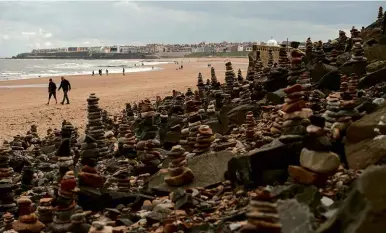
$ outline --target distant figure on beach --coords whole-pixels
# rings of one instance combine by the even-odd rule
[[[154,67],[152,65],[152,70],[154,70]]]
[[[102,69],[100,69],[98,70],[100,77],[102,74]]]
[[[92,71],[92,76],[94,76],[94,71]]]
[[[56,102],[57,105],[56,90],[56,85],[53,81],[52,79],[49,79],[48,91],[49,93],[48,101],[46,105],[49,105],[51,97],[53,96]]]
[[[61,77],[61,83],[59,88],[58,89],[59,92],[61,88],[62,90],[63,88],[63,101],[60,103],[63,105],[65,100],[67,100],[67,104],[70,104],[67,92],[71,90],[71,87],[70,82],[63,77]]]
[[[108,69],[106,69],[106,74],[108,77]]]
[[[125,75],[125,68],[123,68],[123,75]]]
[[[144,63],[142,63],[142,66],[144,66]]]

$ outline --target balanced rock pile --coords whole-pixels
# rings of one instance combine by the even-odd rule
[[[305,71],[304,67],[302,67],[302,59],[304,55],[304,54],[301,50],[297,49],[295,49],[291,51],[291,63],[288,80],[289,84],[295,84],[299,78],[301,74]]]
[[[288,68],[289,60],[287,56],[287,49],[285,44],[281,44],[279,50],[279,57],[278,62],[279,66],[281,66],[283,68]]]
[[[211,89],[218,89],[220,87],[219,84],[218,79],[217,79],[214,67],[211,67]]]
[[[91,93],[87,100],[88,104],[88,123],[86,129],[86,133],[95,139],[98,145],[99,153],[100,157],[105,157],[108,153],[108,149],[105,144],[104,137],[104,128],[102,122],[101,110],[98,105],[99,99],[100,98],[96,97],[95,93]]]
[[[199,92],[202,92],[202,94],[205,90],[205,85],[203,79],[203,77],[201,73],[199,73],[198,76],[197,89],[198,87]]]
[[[318,116],[310,116],[311,125],[307,127],[308,136],[305,139],[305,148],[302,149],[300,157],[300,166],[289,166],[289,172],[291,177],[298,183],[309,185],[324,185],[328,177],[336,172],[340,165],[340,160],[338,155],[330,151],[331,149],[331,145],[329,139],[325,134],[324,128],[325,126],[325,119]]]
[[[53,220],[53,209],[51,205],[53,199],[51,198],[42,198],[41,200],[40,198],[38,209],[37,207],[37,212],[39,217],[39,221],[40,221],[45,224],[51,223]]]
[[[114,180],[117,184],[118,191],[121,192],[129,192],[130,190],[131,182],[130,178],[131,174],[131,171],[128,169],[120,169],[115,173],[113,174]]]
[[[339,116],[338,113],[341,109],[340,102],[341,97],[339,93],[330,93],[328,97],[326,98],[327,102],[326,110],[324,114],[322,116],[324,117],[326,121],[325,126],[327,130],[330,130],[333,123],[334,124],[336,122]]]
[[[255,135],[254,137],[255,132],[256,122],[255,123],[254,115],[252,111],[248,111],[250,112],[247,112],[245,123],[246,124],[246,128],[245,133],[246,141],[250,143],[254,141],[255,141]]]
[[[196,138],[196,142],[194,146],[194,153],[199,154],[206,152],[210,150],[211,144],[214,140],[215,138],[213,134],[212,129],[207,125],[200,125],[198,129],[198,133]]]
[[[125,119],[123,119],[118,129],[118,146],[120,154],[124,156],[129,156],[135,154],[136,138],[135,136],[130,129],[130,125],[128,124],[127,123]]]
[[[244,79],[242,75],[241,69],[238,69],[237,79],[239,83],[243,83]]]
[[[270,49],[268,51],[268,62],[267,64],[268,68],[271,68],[273,65],[274,64],[273,51],[274,50]]]
[[[318,91],[314,90],[310,92],[308,100],[309,100],[308,105],[309,103],[309,107],[313,112],[313,113],[317,115],[324,111],[324,104],[322,101],[322,93],[321,93]],[[324,98],[323,99],[324,101]]]
[[[352,50],[352,55],[350,61],[355,62],[364,62],[368,60],[366,59],[368,58],[364,57],[364,50],[362,44],[360,42],[356,42],[353,47]]]
[[[16,188],[14,183],[12,179],[14,172],[12,168],[9,165],[10,156],[11,148],[7,147],[3,145],[0,149],[0,212],[4,213],[6,212],[15,213],[16,209],[16,205],[14,201],[14,191],[12,191]]]
[[[145,141],[141,141],[137,143],[137,150],[138,156],[142,164],[136,167],[136,171],[138,174],[142,174],[147,173],[153,174],[158,171],[158,166],[161,162],[161,154],[158,150],[160,147],[160,142],[156,139],[150,139]]]
[[[18,232],[21,233],[27,232],[32,233],[39,233],[44,229],[45,225],[39,221],[32,207],[32,202],[29,198],[25,197],[20,197],[17,201],[19,212],[19,217],[17,221],[13,222],[13,229]]]
[[[58,157],[59,175],[58,179],[60,182],[60,180],[66,173],[67,172],[71,170],[73,166],[73,159],[71,155],[70,143],[69,139],[64,139],[61,144],[59,148],[56,153],[57,159]]]
[[[214,151],[219,151],[226,150],[229,148],[233,148],[235,147],[237,143],[235,139],[230,138],[230,136],[224,135],[225,136],[221,136],[221,137],[214,140],[211,146],[211,149]]]
[[[164,180],[168,185],[173,186],[180,186],[188,184],[192,182],[194,178],[194,176],[192,172],[187,166],[186,156],[187,154],[183,148],[179,145],[175,146],[173,146],[171,150],[168,154],[168,155],[172,160],[169,164],[168,170],[168,174],[164,179]]]
[[[249,104],[251,101],[251,93],[250,89],[249,84],[247,84],[241,87],[240,96],[240,104]]]
[[[306,127],[309,123],[308,119],[309,115],[312,115],[312,110],[306,108],[306,103],[304,100],[304,93],[302,85],[298,84],[289,87],[283,90],[286,93],[285,102],[282,107],[282,112],[284,112],[284,120],[282,128],[282,135],[281,139],[285,140],[287,135],[296,135],[301,136],[306,133]]]
[[[233,69],[232,64],[231,62],[228,62],[224,65],[226,66],[225,79],[225,88],[224,86],[225,93],[229,94],[230,95],[232,93],[233,89],[233,85],[236,77]]]
[[[8,212],[3,215],[3,228],[4,232],[11,230],[13,231],[11,232],[16,232],[13,229],[13,225],[12,227],[14,220],[14,215]]]
[[[296,83],[301,84],[305,90],[306,89],[307,89],[311,87],[311,83],[310,72],[308,71],[304,71],[306,72],[302,72],[302,73],[298,79],[297,79]]]
[[[350,95],[354,101],[357,97],[358,81],[359,80],[357,75],[354,73],[352,73],[348,79],[348,83],[346,93]]]
[[[342,92],[342,93],[347,91],[348,89],[348,85],[349,79],[347,75],[342,75],[340,79],[340,92]]]

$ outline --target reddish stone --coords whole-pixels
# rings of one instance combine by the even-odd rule
[[[303,89],[302,85],[298,84],[295,84],[295,85],[285,88],[284,91],[286,94],[290,94],[295,92],[299,92],[303,90]]]
[[[282,109],[282,111],[288,113],[298,111],[302,110],[301,109],[306,107],[306,104],[304,100],[302,100],[289,104],[283,104]]]
[[[328,176],[315,173],[308,170],[302,167],[298,166],[289,166],[288,169],[289,174],[293,180],[300,184],[311,185],[322,186],[326,183]]]

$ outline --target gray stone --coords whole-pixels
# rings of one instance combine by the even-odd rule
[[[312,228],[313,215],[311,213],[309,209],[306,205],[300,203],[293,199],[288,200],[283,200],[285,201],[279,200],[278,203],[278,207],[279,221],[282,226],[282,233],[311,233],[316,232]]]

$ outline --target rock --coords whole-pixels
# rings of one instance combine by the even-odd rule
[[[375,72],[381,69],[386,67],[386,61],[376,61],[372,63],[368,65],[367,65],[366,69],[367,73],[370,73]]]
[[[304,167],[314,172],[319,173],[326,174],[330,174],[336,171],[340,165],[340,160],[338,155],[332,152],[325,152],[313,151],[306,148],[302,148],[304,149],[301,151],[300,160],[300,164]]]
[[[302,167],[298,166],[289,166],[288,168],[288,172],[291,177],[292,178],[298,183],[308,185],[315,185],[319,186],[324,185],[327,180],[327,176],[326,176],[312,172]]]
[[[368,74],[359,80],[358,87],[361,88],[367,88],[382,82],[385,82],[386,80],[386,67],[384,67],[384,68]]]
[[[281,170],[284,172],[278,177],[272,178],[269,180],[285,181],[288,176],[287,169],[289,165],[294,164],[294,165],[298,164],[300,152],[303,146],[301,142],[283,143],[275,139],[273,142],[257,149],[252,150],[245,154],[231,159],[228,164],[228,169],[227,174],[228,178],[232,183],[241,185],[250,186],[272,184],[265,181],[264,174],[269,171],[276,170]]]
[[[220,151],[218,152],[214,152],[206,153],[188,160],[188,166],[191,170],[195,178],[192,183],[181,186],[181,188],[198,187],[206,187],[225,181],[224,175],[227,169],[228,162],[234,155],[233,153],[226,151]],[[169,186],[164,182],[165,173],[159,172],[152,176],[149,180],[149,189],[157,192],[166,193],[172,192],[178,188]]]
[[[350,193],[349,197],[344,201],[338,211],[317,230],[317,233],[334,233],[338,232],[347,233],[383,233],[386,228],[386,223],[384,220],[386,217],[386,202],[384,197],[386,196],[386,180],[379,177],[386,177],[386,166],[374,166],[367,169],[357,181],[355,187]]]
[[[353,73],[354,73],[358,76],[362,76],[366,74],[366,71],[367,61],[362,61],[354,62],[348,61],[341,66],[339,67],[339,71],[344,74],[349,75]]]
[[[255,112],[256,108],[254,105],[248,104],[244,104],[246,105],[240,105],[233,108],[227,113],[227,116],[230,122],[240,125],[244,123],[245,121],[245,115],[250,111]]]
[[[312,229],[312,221],[314,221],[314,218],[308,207],[305,205],[300,203],[293,199],[288,200],[281,200],[277,202],[277,208],[279,216],[279,221],[282,227],[282,233],[312,233],[316,232]]]
[[[274,92],[268,92],[264,98],[270,102],[275,105],[280,104],[282,104],[284,102],[284,98],[286,94],[285,95],[284,89],[280,89]]]

